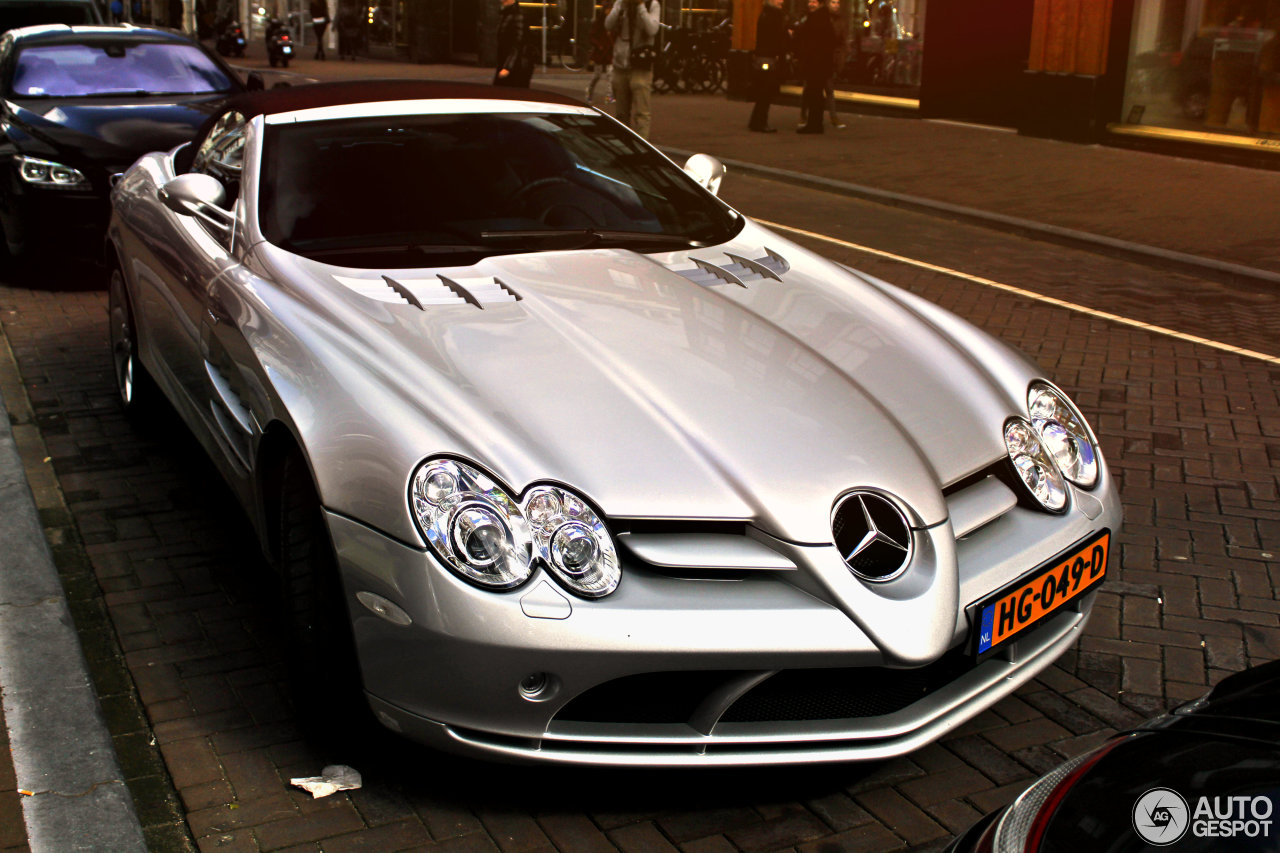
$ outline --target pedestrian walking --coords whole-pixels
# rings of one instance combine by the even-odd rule
[[[314,58],[322,61],[326,59],[324,40],[325,34],[331,20],[328,8],[327,0],[311,0],[310,7],[310,15],[316,39],[316,50]]]
[[[782,10],[782,0],[765,0],[757,24],[757,36],[753,59],[753,72],[756,91],[756,101],[749,120],[748,128],[755,132],[774,133],[776,129],[768,124],[768,115],[772,101],[776,98],[782,79],[785,60],[789,45],[789,36],[785,14]]]
[[[833,54],[833,70],[827,81],[825,89],[827,109],[832,127],[838,129],[846,128],[846,124],[842,122],[836,112],[836,103],[834,95],[836,79],[845,65],[847,57],[848,26],[846,17],[840,13],[840,0],[829,0],[828,7],[836,39],[836,44]]]
[[[356,60],[361,21],[360,9],[350,0],[344,0],[339,7],[337,23],[338,45],[340,59]]]
[[[801,67],[804,84],[802,103],[803,125],[797,129],[797,133],[814,134],[823,134],[823,128],[826,82],[833,72],[833,61],[836,38],[828,8],[818,0],[809,0],[809,13],[796,32],[796,51]]]
[[[605,19],[606,30],[614,35],[613,66],[613,92],[615,99],[615,117],[644,138],[648,138],[651,124],[651,94],[653,78],[653,66],[656,60],[656,38],[661,25],[661,3],[657,0],[617,0]]]
[[[612,58],[614,46],[614,37],[605,27],[605,20],[613,4],[607,1],[596,11],[589,32],[589,48],[588,63],[593,75],[586,89],[586,102],[592,105],[595,90],[602,77],[609,87],[607,102],[614,101],[612,86]]]
[[[522,10],[517,0],[502,0],[498,32],[498,62],[493,81],[494,85],[524,88],[529,86],[533,72],[534,60],[531,54],[531,45]]]

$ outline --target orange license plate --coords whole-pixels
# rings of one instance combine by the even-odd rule
[[[996,648],[1099,584],[1105,577],[1109,546],[1110,530],[1103,530],[1087,542],[1057,557],[1028,576],[985,600],[977,608],[978,641],[976,652],[981,655]]]

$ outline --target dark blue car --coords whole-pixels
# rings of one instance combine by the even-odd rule
[[[109,214],[108,198],[113,174],[123,173],[142,153],[169,149],[191,139],[217,102],[245,88],[234,72],[214,54],[186,36],[171,31],[129,26],[84,26],[48,25],[11,30],[0,37],[0,218],[4,239],[1,244],[11,262],[27,259],[40,250],[98,250]]]

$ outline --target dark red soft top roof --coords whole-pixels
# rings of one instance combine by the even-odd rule
[[[537,103],[582,106],[581,102],[551,92],[469,83],[397,79],[366,80],[323,83],[284,87],[245,93],[227,100],[220,113],[233,108],[248,117],[359,103],[425,99],[491,99]]]

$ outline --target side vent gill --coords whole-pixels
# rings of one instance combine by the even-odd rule
[[[424,311],[430,306],[471,305],[482,309],[487,305],[520,301],[521,296],[496,277],[449,278],[442,275],[416,279],[398,279],[384,275],[379,279],[366,279],[335,275],[335,280],[362,296],[382,302],[409,305]]]
[[[752,259],[731,253],[724,253],[731,263],[718,265],[702,259],[693,257],[689,259],[695,266],[691,269],[673,271],[694,283],[706,286],[729,284],[747,287],[749,282],[771,279],[779,282],[783,280],[781,276],[790,270],[790,264],[781,256],[766,247],[763,257]]]

